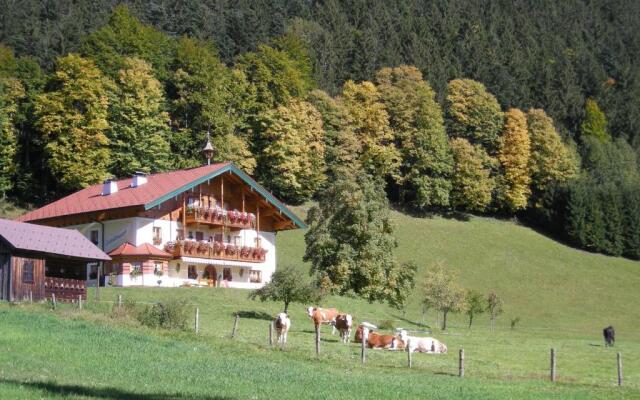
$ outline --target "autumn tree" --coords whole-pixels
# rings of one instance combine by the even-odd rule
[[[415,208],[423,210],[430,207],[449,207],[449,196],[451,189],[451,175],[453,167],[453,161],[444,125],[442,111],[429,84],[423,80],[421,72],[417,68],[409,66],[401,66],[394,68],[385,68],[379,71],[376,76],[377,86],[389,115],[390,126],[394,133],[396,145],[402,156],[400,169],[402,198]]]
[[[14,186],[14,176],[17,170],[16,158],[18,150],[18,140],[15,125],[15,116],[18,110],[18,103],[25,95],[25,90],[19,80],[11,77],[4,77],[0,74],[0,199],[4,199],[6,195]]]
[[[547,190],[552,183],[563,183],[575,177],[579,170],[579,160],[576,153],[564,144],[554,125],[553,121],[542,109],[530,109],[527,113],[527,122],[531,144],[530,168],[531,172],[531,185],[533,192],[539,194]]]
[[[344,84],[342,95],[342,101],[357,139],[362,145],[362,151],[360,158],[363,169],[375,177],[385,177],[389,176],[399,180],[398,169],[400,165],[401,157],[394,144],[393,132],[389,125],[389,117],[384,105],[381,100],[379,92],[373,83],[367,81],[359,83],[348,81]]]
[[[393,235],[393,229],[387,198],[379,183],[374,183],[369,174],[361,173],[355,179],[340,178],[328,185],[321,197],[318,205],[310,209],[308,217],[309,228],[305,236],[306,250],[303,260],[311,262],[311,271],[321,287],[329,292],[342,295],[354,295],[362,297],[369,301],[385,301],[391,305],[399,308],[403,306],[413,287],[413,281],[416,268],[414,264],[400,264],[396,259],[394,253],[397,243]]]
[[[116,176],[130,176],[136,171],[153,173],[169,169],[173,163],[168,141],[170,133],[169,116],[164,109],[165,104],[163,90],[159,81],[153,76],[151,66],[143,60],[135,58],[128,58],[123,61],[123,68],[119,72],[111,104],[110,111],[108,136],[110,140],[111,156],[111,172]]]
[[[362,151],[362,144],[357,140],[352,125],[349,121],[349,116],[340,100],[333,98],[325,92],[317,89],[310,92],[308,96],[308,100],[319,112],[322,118],[324,133],[325,157],[326,171],[327,181],[331,182],[338,178],[344,176],[353,177],[362,170],[359,156]]]
[[[478,145],[473,145],[466,140],[461,138],[457,138],[450,141],[454,162],[454,166],[452,178],[452,182],[451,203],[453,207],[464,209],[470,211],[484,211],[491,201],[491,195],[495,185],[495,180],[491,175],[491,169],[494,162],[486,153],[482,147]]]
[[[125,59],[133,57],[142,59],[154,67],[152,71],[158,79],[165,81],[169,76],[169,66],[173,59],[174,42],[170,37],[151,26],[143,24],[132,14],[126,5],[120,5],[115,8],[106,24],[93,32],[84,41],[81,48],[82,55],[93,59],[98,67],[108,76],[114,80],[118,78],[119,71],[125,67]]]
[[[498,149],[498,138],[503,125],[503,114],[499,104],[495,97],[487,91],[484,85],[476,81],[468,79],[456,79],[449,82],[447,88],[446,105],[445,109],[447,129],[450,136],[467,139],[471,144],[481,144],[490,155]]]
[[[81,188],[100,181],[106,176],[109,159],[108,139],[105,133],[109,127],[107,119],[108,111],[108,103],[107,89],[113,84],[106,79],[92,61],[73,54],[58,59],[57,66],[50,83],[51,90],[39,96],[35,105],[36,125],[46,142],[45,149],[50,170],[62,186],[71,190]]]
[[[250,293],[249,298],[253,300],[258,299],[263,302],[266,301],[276,301],[284,303],[284,307],[283,312],[287,313],[290,303],[314,303],[318,301],[320,293],[312,283],[307,282],[300,271],[292,266],[286,266],[277,269],[273,274],[270,281],[262,287]]]
[[[324,140],[324,134],[321,115],[310,103],[298,100],[292,100],[289,104],[280,106],[273,110],[263,113],[261,120],[264,126],[259,139],[263,144],[259,160],[258,176],[265,185],[271,188],[281,197],[289,202],[298,204],[310,199],[323,182],[325,178],[324,174],[325,166],[324,153],[325,149]]]
[[[501,297],[493,291],[488,294],[486,301],[486,309],[489,314],[491,323],[491,330],[494,331],[495,322],[497,318],[503,311],[503,301]]]
[[[426,274],[423,279],[422,294],[422,304],[428,308],[432,308],[442,313],[443,317],[443,321],[442,330],[446,330],[447,324],[447,317],[450,312],[454,313],[462,311],[465,305],[465,292],[457,282],[458,275],[455,271],[446,270],[441,263],[436,263],[428,269]]]
[[[233,161],[242,166],[246,172],[252,173],[256,165],[255,159],[250,153],[247,133],[249,116],[254,108],[254,94],[243,73],[238,70],[231,70],[222,63],[212,45],[206,42],[184,37],[178,41],[176,51],[175,71],[171,79],[172,90],[171,111],[175,128],[171,144],[174,152],[179,155],[179,167],[199,166],[202,162],[200,151],[206,140],[206,133],[210,132],[214,142],[220,144],[222,140],[230,135],[238,136],[231,140],[236,146],[224,145],[216,156],[217,161]],[[225,155],[226,159],[218,158]]]
[[[525,208],[531,191],[530,186],[531,179],[530,166],[531,149],[526,117],[520,109],[509,109],[505,114],[505,124],[502,136],[499,140],[498,158],[501,166],[501,173],[499,189],[499,205],[512,212]]]
[[[603,142],[611,140],[611,136],[607,129],[607,121],[605,113],[600,108],[597,102],[593,99],[587,99],[585,106],[585,115],[580,127],[581,134],[585,137],[593,137]]]

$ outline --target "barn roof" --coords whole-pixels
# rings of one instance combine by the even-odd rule
[[[273,205],[300,228],[306,227],[303,221],[267,190],[232,163],[220,163],[205,166],[149,175],[145,184],[137,187],[131,187],[132,178],[123,179],[115,181],[119,191],[105,196],[102,195],[103,184],[93,185],[19,217],[15,220],[26,222],[31,221],[40,221],[58,217],[130,207],[143,207],[148,210],[176,196],[226,172],[231,172],[240,178]]]
[[[4,219],[0,219],[0,237],[11,249],[16,250],[34,252],[51,255],[68,257],[93,261],[103,261],[110,260],[109,256],[103,252],[77,230],[50,227],[8,220]]]
[[[152,245],[147,243],[137,246],[130,243],[126,242],[109,252],[109,256],[113,257],[132,256],[143,256],[151,258],[172,258],[173,255],[162,250]]]

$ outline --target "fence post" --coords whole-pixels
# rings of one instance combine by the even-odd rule
[[[551,348],[551,352],[550,369],[551,369],[550,374],[550,380],[553,382],[557,381],[556,380],[556,352],[555,348]]]
[[[622,360],[621,354],[619,351],[617,354],[617,370],[618,386],[622,386],[623,380]]]
[[[320,324],[316,324],[315,327],[315,346],[316,356],[319,357],[320,351]]]
[[[80,295],[82,294],[78,295],[78,305],[79,309],[82,309],[82,295]]]
[[[362,332],[361,349],[361,363],[365,365],[366,359],[366,350],[368,337],[368,333],[369,333],[367,328],[363,328]]]
[[[199,307],[196,307],[195,312],[195,326],[194,331],[195,329],[195,334],[198,334],[199,332]]]
[[[464,349],[462,348],[460,348],[459,353],[459,377],[462,378],[464,377],[465,371],[465,365],[464,367],[465,358]]]
[[[412,355],[410,343],[410,339],[407,339],[406,350],[407,352],[408,368],[412,368]]]
[[[271,349],[273,346],[273,322],[272,320],[269,324],[269,337],[268,335],[269,341],[269,345]]]
[[[117,306],[119,310],[122,308],[122,295],[120,294],[118,294],[117,301]]]
[[[232,331],[231,338],[235,338],[237,326],[238,324],[239,315],[237,314],[236,313],[235,317]]]
[[[55,293],[52,293],[52,304],[54,311],[56,308],[56,300]]]

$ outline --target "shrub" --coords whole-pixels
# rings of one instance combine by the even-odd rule
[[[385,319],[387,320],[383,320],[378,324],[378,328],[382,330],[393,330],[395,329],[395,325],[393,320]]]
[[[514,317],[516,318],[512,318],[510,322],[511,330],[513,330],[515,329],[517,324],[521,321],[520,317]]]
[[[150,306],[146,306],[138,315],[138,319],[141,324],[153,328],[160,328],[172,330],[186,330],[187,326],[187,317],[186,302],[175,300],[169,300],[165,302],[158,302]]]
[[[126,298],[123,302],[122,307],[118,307],[117,301],[114,304],[111,313],[111,317],[116,319],[127,318],[137,318],[138,315],[136,303],[132,300]]]

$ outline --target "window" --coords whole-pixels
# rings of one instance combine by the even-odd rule
[[[90,233],[90,240],[94,245],[98,245],[99,241],[99,231],[97,230],[92,230]]]
[[[197,279],[198,277],[198,275],[197,270],[195,265],[189,265],[188,268],[188,278],[191,279]]]
[[[87,267],[88,267],[88,279],[93,280],[97,279],[99,265],[96,263],[89,263]]]
[[[161,262],[155,262],[154,265],[154,274],[157,276],[162,276],[163,274],[163,263]]]
[[[262,271],[258,271],[252,270],[250,274],[250,282],[253,283],[262,283],[261,272]]]
[[[232,243],[236,246],[241,246],[241,236],[233,236],[233,240]]]
[[[261,244],[261,239],[260,237],[256,237],[255,240],[255,246],[256,248],[260,248],[262,247]]]
[[[224,268],[223,271],[223,279],[228,281],[232,281],[232,273],[230,268]]]
[[[188,238],[189,240],[193,240],[194,238],[194,236],[193,231],[189,231],[188,234]]]
[[[197,231],[195,236],[197,241],[202,241],[204,239],[204,235],[203,232],[199,231]]]
[[[142,266],[140,262],[135,262],[130,264],[130,276],[135,279],[138,276],[142,274]]]
[[[215,233],[214,236],[214,241],[218,242],[222,242],[223,240],[223,234],[221,233]]]
[[[156,245],[160,245],[162,242],[162,228],[160,227],[153,227],[153,244]]]
[[[22,268],[22,282],[26,284],[31,284],[35,283],[34,276],[34,264],[33,260],[24,260]]]

